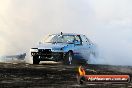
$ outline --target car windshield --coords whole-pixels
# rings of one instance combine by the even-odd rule
[[[74,43],[74,36],[72,35],[49,35],[48,37],[44,39],[44,42],[47,43]]]

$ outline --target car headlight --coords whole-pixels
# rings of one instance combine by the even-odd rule
[[[30,49],[30,52],[38,52],[38,49]]]

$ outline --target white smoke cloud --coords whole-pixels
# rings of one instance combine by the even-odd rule
[[[8,54],[14,54],[19,52],[24,51],[28,52],[30,48],[36,45],[36,41],[37,43],[44,35],[48,33],[61,32],[61,31],[66,32],[74,32],[78,33],[85,34],[93,41],[96,42],[99,47],[100,53],[100,58],[96,60],[97,62],[95,63],[114,64],[127,65],[131,65],[132,61],[131,59],[132,57],[131,53],[132,51],[132,35],[131,37],[132,29],[132,8],[131,3],[132,1],[128,0],[15,0],[11,1],[9,0],[1,0],[0,3],[0,43],[1,41],[0,48],[0,53],[5,55]]]

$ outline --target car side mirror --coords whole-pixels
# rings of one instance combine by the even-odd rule
[[[75,45],[80,45],[82,43],[80,41],[76,40],[74,42]]]

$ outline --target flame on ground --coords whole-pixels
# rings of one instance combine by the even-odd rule
[[[78,71],[79,71],[79,75],[82,76],[84,76],[86,74],[84,68],[81,66],[79,66]]]

